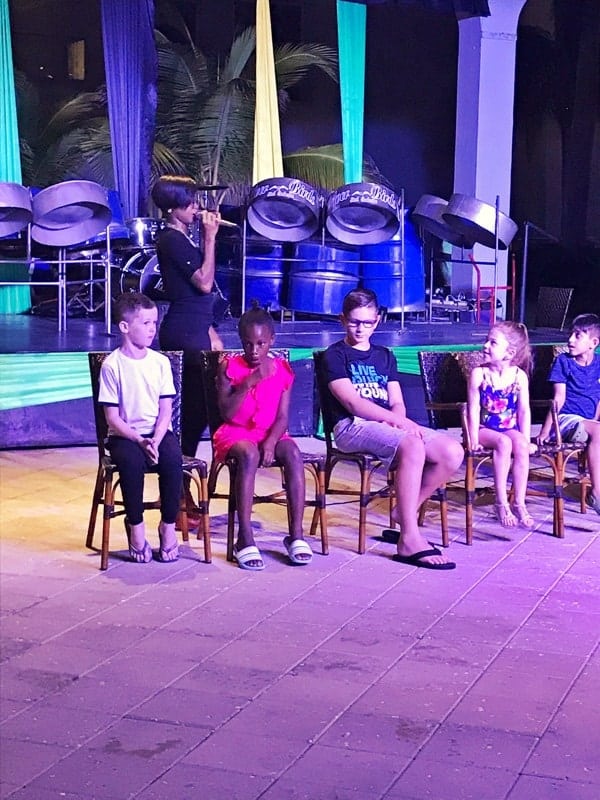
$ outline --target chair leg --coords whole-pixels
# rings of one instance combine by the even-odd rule
[[[311,522],[310,531],[311,536],[316,536],[317,525],[319,526],[321,542],[321,551],[323,555],[329,555],[327,523],[326,506],[325,481],[325,471],[323,463],[308,463],[304,466],[310,473],[313,478],[315,485],[315,489],[314,510]]]
[[[361,470],[361,485],[359,501],[359,531],[358,554],[364,554],[366,550],[366,534],[367,508],[371,498],[371,473],[367,470]]]
[[[97,473],[95,485],[93,492],[92,504],[90,514],[86,539],[86,547],[89,549],[93,549],[93,541],[96,525],[98,508],[102,500],[103,495],[104,471],[101,465],[100,465]]]
[[[201,523],[204,551],[204,557],[205,563],[212,563],[212,554],[210,534],[210,520],[208,510],[208,487],[207,476],[204,474],[200,474],[200,505]],[[200,528],[199,526],[197,538],[200,538]]]
[[[233,553],[235,533],[235,519],[236,513],[235,490],[235,484],[237,471],[234,465],[230,463],[229,468],[229,489],[227,523],[227,552],[226,557],[228,561],[233,561]]]
[[[105,481],[102,534],[101,555],[101,562],[100,569],[105,571],[108,567],[109,547],[110,525],[112,516],[114,509],[114,488],[112,482],[112,476],[106,476]]]
[[[442,544],[444,548],[449,547],[448,509],[447,494],[446,486],[444,485],[438,490],[440,497],[440,510],[441,522]]]
[[[475,496],[475,481],[473,461],[471,457],[467,454],[465,462],[465,526],[466,544],[470,546],[473,541],[473,508]]]

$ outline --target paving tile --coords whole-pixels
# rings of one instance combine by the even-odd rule
[[[434,727],[434,722],[419,722],[413,719],[403,718],[386,713],[381,709],[375,709],[371,712],[363,712],[351,709],[338,717],[318,740],[320,745],[356,751],[384,754],[409,760],[429,737]]]
[[[46,744],[35,742],[28,742],[25,748],[23,742],[15,739],[3,739],[2,746],[2,775],[3,781],[18,787],[32,780],[60,759],[68,755],[69,750],[56,744]]]
[[[420,753],[419,757],[431,761],[443,761],[454,766],[473,766],[505,769],[518,772],[525,762],[537,739],[534,735],[517,733],[510,731],[494,729],[489,727],[481,728],[444,722],[433,734]]]
[[[160,691],[149,699],[140,704],[127,716],[132,719],[140,720],[144,719],[187,726],[202,728],[208,731],[219,726],[226,720],[239,711],[246,701],[215,690],[203,689],[200,684],[197,689],[169,687]]]
[[[600,795],[600,785],[596,783],[585,783],[564,779],[563,780],[533,775],[521,775],[508,795],[506,800],[553,800],[596,800]]]
[[[207,734],[202,728],[150,719],[135,718],[131,716],[115,721],[112,725],[88,740],[86,744],[86,749],[104,754],[119,755],[127,759],[136,759],[157,761],[167,764],[174,762],[203,740]]]
[[[339,792],[341,797],[353,797],[348,792],[355,792],[357,797],[368,798],[378,797],[399,773],[399,767],[403,765],[401,757],[393,758],[388,755],[374,752],[364,752],[317,744],[311,748],[296,761],[264,796],[272,800],[280,796],[279,791],[287,786],[293,785],[312,791],[312,797],[335,797],[334,791]]]
[[[54,744],[66,747],[73,747],[82,743],[98,731],[115,721],[115,717],[98,709],[79,708],[76,715],[72,709],[50,699],[36,703],[4,723],[0,729],[2,738],[19,740],[23,742],[35,742],[45,744]]]
[[[85,748],[81,748],[75,752],[66,756],[32,781],[29,787],[35,798],[37,790],[54,792],[54,798],[60,798],[63,792],[74,794],[81,800],[92,798],[96,800],[118,800],[138,793],[165,772],[165,763],[152,758],[151,754],[136,757],[123,753],[105,753]]]
[[[136,800],[165,800],[165,798],[177,798],[177,800],[194,800],[198,797],[233,800],[253,800],[261,796],[264,789],[269,785],[270,779],[263,776],[245,774],[223,769],[216,769],[193,764],[178,764],[171,769],[136,796]]]
[[[258,665],[241,666],[222,664],[215,659],[211,659],[198,666],[173,682],[173,688],[209,691],[241,701],[250,699],[276,682],[280,676],[281,672],[263,668]]]
[[[451,765],[446,762],[434,761],[421,757],[414,761],[385,795],[385,800],[404,800],[408,797],[420,800],[476,800],[503,800],[516,778],[516,774],[508,770],[486,768],[478,766]]]
[[[241,734],[230,731],[225,727],[212,735],[182,759],[181,763],[185,765],[195,765],[240,773],[249,776],[276,777],[299,757],[308,745],[304,742],[281,739],[269,736],[264,730],[251,737],[247,732]]]

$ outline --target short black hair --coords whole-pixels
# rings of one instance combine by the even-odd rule
[[[342,313],[346,318],[355,308],[360,308],[374,306],[378,314],[379,312],[379,305],[377,296],[372,290],[363,288],[358,288],[351,291],[344,297],[342,309]]]
[[[571,331],[579,330],[588,333],[593,337],[600,338],[600,317],[593,313],[585,313],[579,315],[573,319],[571,326]]]
[[[195,200],[197,189],[197,184],[192,178],[179,175],[163,175],[154,184],[151,195],[155,205],[165,214],[174,209],[186,208]]]
[[[244,332],[252,325],[263,326],[268,328],[272,337],[275,333],[273,319],[268,311],[259,305],[258,300],[252,300],[252,307],[241,315],[238,324],[238,332],[241,338]]]
[[[139,309],[151,309],[156,308],[156,303],[144,294],[135,292],[126,292],[118,296],[113,303],[112,311],[114,322],[117,324],[124,320],[128,322]]]

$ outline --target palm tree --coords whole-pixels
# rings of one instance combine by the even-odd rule
[[[243,202],[251,183],[254,117],[256,90],[254,75],[255,29],[250,27],[236,37],[223,63],[211,63],[195,45],[184,21],[171,6],[169,12],[169,28],[174,29],[182,42],[173,42],[157,29],[155,36],[158,64],[156,124],[151,167],[151,180],[165,173],[190,174],[202,184],[227,184],[230,188],[227,199],[231,203]],[[89,179],[111,187],[114,183],[107,111],[106,88],[102,86],[94,92],[82,93],[65,103],[54,115],[33,146],[34,153],[28,162],[28,182],[43,185],[73,178]],[[326,79],[337,81],[337,56],[334,50],[321,44],[284,45],[275,48],[275,62],[280,110],[283,115],[290,102],[290,90],[313,69],[319,70]],[[303,149],[284,157],[286,174],[326,188],[334,188],[343,184],[343,155],[340,144]],[[365,179],[386,182],[368,156],[365,160]]]

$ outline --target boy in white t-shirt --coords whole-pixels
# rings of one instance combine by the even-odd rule
[[[121,487],[126,514],[125,521],[131,559],[138,563],[149,563],[154,556],[146,537],[143,516],[143,498],[144,478],[149,466],[157,466],[161,507],[161,521],[158,529],[160,541],[157,559],[164,562],[176,561],[179,555],[175,525],[182,489],[182,455],[180,445],[171,428],[172,400],[176,394],[169,360],[162,354],[150,349],[157,327],[157,309],[154,302],[141,293],[124,293],[114,302],[114,316],[122,336],[121,346],[108,355],[102,366],[100,376],[99,401],[103,406],[109,430],[107,445],[113,459],[119,470]]]

